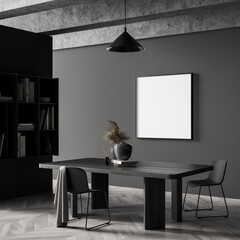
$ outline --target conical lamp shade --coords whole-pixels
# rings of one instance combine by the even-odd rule
[[[116,52],[135,52],[144,50],[143,46],[138,43],[129,33],[125,30],[115,41],[106,48],[106,50]]]

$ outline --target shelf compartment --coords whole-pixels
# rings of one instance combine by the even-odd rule
[[[17,88],[17,98],[19,103],[36,103],[36,99],[38,99],[38,77],[28,76],[23,75],[19,75],[18,77]]]
[[[57,107],[54,105],[41,105],[40,108],[39,126],[40,131],[52,131],[56,130],[58,126],[58,122]]]
[[[7,110],[8,114],[6,118],[7,120],[7,133],[6,137],[7,151],[6,157],[11,158],[15,158],[17,155],[17,144],[16,146],[17,139],[17,117],[16,104],[7,104]]]
[[[40,155],[58,155],[58,132],[56,131],[41,131],[40,134]]]
[[[0,98],[1,101],[1,97],[9,97],[13,98],[10,100],[5,101],[8,102],[16,100],[17,92],[16,83],[17,79],[17,75],[15,74],[10,74],[0,73],[0,93],[1,91]],[[4,99],[3,101],[5,102]]]
[[[34,156],[38,156],[38,132],[30,132],[27,131],[23,132],[18,132],[17,142],[18,148],[17,158],[24,158]]]
[[[58,139],[59,135],[58,129],[59,125],[58,120],[58,113],[59,109],[58,102],[58,79],[48,78],[44,78],[36,76],[28,76],[16,74],[10,74],[0,73],[0,90],[3,96],[11,97],[13,99],[0,101],[0,112],[2,117],[0,119],[0,134],[3,133],[4,137],[2,148],[1,160],[12,159],[18,159],[18,133],[25,137],[26,144],[25,157],[21,157],[21,159],[41,157],[41,155],[47,156],[54,155],[58,155],[59,147]],[[34,82],[34,97],[31,102],[19,101],[18,94],[19,82],[20,84],[22,78],[28,78],[30,82]],[[51,124],[48,123],[48,129],[40,129],[41,112],[44,108],[47,112],[48,109],[54,109],[52,116],[53,116]],[[34,124],[34,129],[17,129],[20,123],[30,123]],[[40,97],[46,97],[50,98],[50,102],[40,102]],[[50,147],[46,146],[50,143]]]
[[[35,129],[39,128],[38,127],[37,125],[38,113],[38,109],[36,104],[18,104],[18,124],[25,123],[31,123],[35,124]]]
[[[1,117],[0,120],[0,159],[6,158],[8,156],[7,152],[8,146],[7,147],[8,129],[8,118],[6,117]],[[0,103],[0,111],[3,116],[8,116],[8,106],[9,105]]]
[[[40,78],[39,85],[40,83],[40,97],[50,98],[50,102],[48,103],[42,102],[40,101],[41,104],[47,104],[58,103],[58,79],[52,78]]]

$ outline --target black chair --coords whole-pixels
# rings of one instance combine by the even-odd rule
[[[217,160],[213,162],[214,168],[214,170],[210,172],[208,177],[207,179],[197,180],[188,181],[187,184],[185,195],[183,203],[183,207],[182,207],[184,211],[196,211],[195,217],[200,219],[202,218],[213,217],[228,217],[229,213],[227,205],[223,188],[222,184],[224,180],[227,164],[228,163],[224,160]],[[226,209],[227,214],[225,215],[211,216],[201,216],[201,217],[198,215],[198,211],[203,210],[212,210],[213,208],[213,204],[211,192],[210,187],[212,186],[216,186],[220,184],[222,192]],[[199,191],[197,205],[196,209],[184,209],[185,202],[188,189],[189,185],[191,187],[199,187]],[[199,209],[199,203],[201,191],[202,187],[208,187],[211,203],[211,208],[209,208]]]
[[[107,199],[106,194],[103,189],[89,189],[88,184],[87,176],[85,171],[83,169],[79,168],[70,167],[66,169],[67,181],[67,191],[73,194],[80,194],[81,206],[81,212],[82,210],[82,203],[81,194],[88,193],[87,207],[86,220],[85,225],[85,229],[88,230],[102,226],[109,225],[111,221],[111,219],[108,202]],[[87,226],[89,205],[90,193],[100,192],[101,191],[102,191],[104,195],[105,201],[107,208],[109,220],[108,222],[101,224],[88,228]]]

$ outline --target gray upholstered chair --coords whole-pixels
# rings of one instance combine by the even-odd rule
[[[109,205],[107,201],[106,194],[103,189],[89,189],[87,177],[86,173],[83,169],[79,168],[70,167],[66,169],[67,181],[67,191],[74,194],[80,194],[81,206],[81,212],[82,210],[82,203],[81,194],[88,193],[87,208],[86,218],[85,227],[86,230],[91,230],[91,229],[106,225],[109,225],[111,221],[111,218],[109,209]],[[99,192],[101,192],[101,190],[104,195],[105,201],[107,208],[109,221],[105,223],[101,224],[88,228],[87,226],[89,205],[90,193]]]
[[[224,160],[217,160],[213,162],[214,168],[214,170],[210,172],[208,177],[207,179],[197,180],[188,181],[187,184],[185,195],[183,203],[183,207],[182,207],[184,211],[196,211],[195,217],[201,219],[199,218],[214,217],[228,217],[229,213],[227,205],[223,188],[222,184],[224,180],[227,164],[228,163]],[[226,209],[226,215],[210,216],[201,216],[201,217],[198,215],[198,211],[203,210],[212,210],[213,208],[213,204],[211,192],[210,187],[212,186],[216,186],[218,185],[222,186],[221,187],[222,193],[223,196]],[[184,209],[188,187],[199,187],[199,191],[196,209]],[[208,187],[211,203],[211,208],[209,208],[199,209],[199,203],[201,191],[202,187]]]

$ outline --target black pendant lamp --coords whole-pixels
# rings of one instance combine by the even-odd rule
[[[127,31],[126,26],[126,0],[125,1],[125,23],[124,32],[111,44],[106,48],[106,50],[114,52],[136,52],[144,50],[144,47],[137,42]]]

